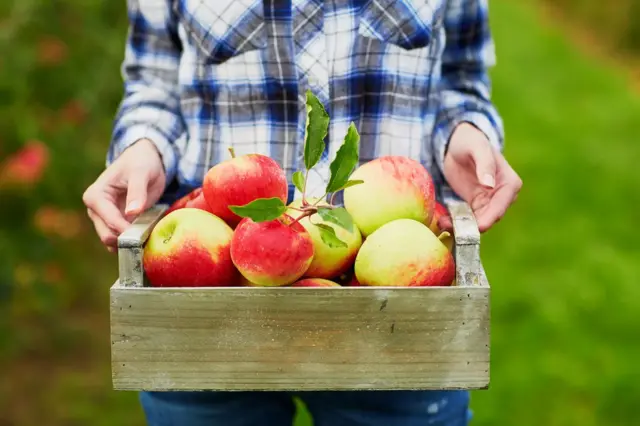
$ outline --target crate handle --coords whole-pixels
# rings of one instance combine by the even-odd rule
[[[127,287],[143,287],[144,283],[144,271],[142,263],[142,253],[144,245],[151,231],[156,224],[163,216],[164,212],[168,209],[168,205],[163,204],[159,204],[150,208],[138,216],[133,222],[118,238],[118,257],[120,285]]]
[[[454,200],[447,200],[446,204],[452,219],[454,235],[454,255],[456,259],[456,285],[461,286],[478,286],[489,287],[488,283],[480,257],[480,233],[475,216],[470,206],[465,202]]]

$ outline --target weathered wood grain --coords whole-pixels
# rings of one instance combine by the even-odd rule
[[[488,287],[488,283],[482,265],[480,254],[480,234],[476,220],[472,211],[469,205],[463,202],[451,202],[446,205],[452,218],[454,233],[454,254],[456,261],[456,286],[479,286]]]
[[[118,237],[118,252],[119,276],[122,286],[129,287],[142,287],[144,282],[144,272],[142,260],[143,254],[143,247],[153,227],[161,218],[168,206],[164,205],[156,205],[138,216],[131,226]]]
[[[489,379],[489,289],[481,287],[397,288],[192,288],[178,289],[156,288],[126,288],[116,283],[111,290],[112,350],[113,385],[116,389],[179,390],[217,389],[225,390],[416,389],[473,389],[487,387]]]

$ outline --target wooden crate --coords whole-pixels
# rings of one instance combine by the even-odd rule
[[[476,389],[488,387],[490,344],[490,289],[479,255],[480,235],[472,213],[465,203],[447,204],[453,218],[456,266],[456,285],[451,287],[397,288],[346,287],[342,288],[154,288],[146,286],[142,262],[143,245],[165,207],[154,207],[142,215],[119,239],[119,279],[110,289],[113,387],[120,390],[359,390]]]

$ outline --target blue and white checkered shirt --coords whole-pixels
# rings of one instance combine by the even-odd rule
[[[482,130],[496,148],[503,149],[503,129],[501,120],[490,100],[490,83],[487,72],[496,59],[488,21],[488,0],[128,0],[130,25],[123,68],[125,94],[117,115],[107,164],[111,163],[123,150],[141,138],[151,139],[161,153],[169,182],[185,191],[200,185],[209,167],[229,157],[228,148],[233,147],[237,154],[263,153],[277,160],[289,175],[303,167],[302,153],[306,111],[305,92],[309,87],[324,104],[331,118],[326,153],[309,180],[310,195],[322,195],[328,176],[328,166],[353,120],[361,136],[360,154],[362,162],[387,154],[408,156],[420,161],[431,172],[440,190],[446,190],[441,171],[447,142],[455,126],[465,120]]]

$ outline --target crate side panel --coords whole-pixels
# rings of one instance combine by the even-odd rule
[[[487,288],[372,289],[368,288],[344,289],[188,289],[126,288],[114,286],[111,293],[113,383],[116,389],[152,390],[187,389],[255,390],[386,389],[482,389],[488,385],[489,353],[489,292]]]

